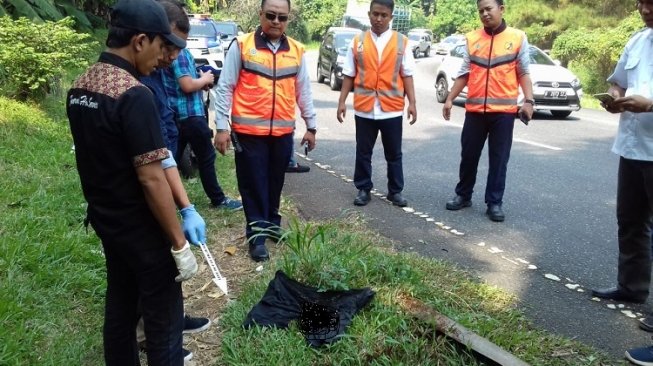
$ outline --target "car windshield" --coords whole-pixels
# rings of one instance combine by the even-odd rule
[[[221,34],[236,35],[237,33],[237,27],[232,24],[222,23],[216,23],[216,27],[218,32],[223,33]]]
[[[201,37],[214,38],[216,35],[215,29],[208,23],[191,23],[190,26],[189,37]]]
[[[408,36],[409,40],[418,41],[420,41],[420,35],[418,34],[409,34]]]
[[[535,48],[531,47],[529,50],[530,59],[530,63],[532,64],[547,65],[555,65],[555,63],[545,54],[541,51]]]
[[[339,35],[336,35],[335,40],[335,48],[338,49],[342,49],[348,47],[352,40],[354,36],[354,34],[343,34]]]

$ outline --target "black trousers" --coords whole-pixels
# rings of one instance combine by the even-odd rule
[[[257,235],[263,232],[273,234],[264,230],[270,228],[274,229],[280,227],[281,219],[279,212],[281,194],[285,178],[285,172],[289,162],[293,143],[292,133],[277,137],[271,136],[259,136],[240,134],[236,134],[243,151],[235,154],[235,161],[238,186],[241,197],[246,220],[246,235],[251,245],[260,245],[264,244],[266,237],[275,235]]]
[[[179,131],[179,145],[175,159],[179,161],[187,143],[191,143],[191,148],[194,153],[197,160],[200,179],[204,190],[212,205],[217,206],[223,202],[225,195],[218,181],[215,166],[216,152],[211,140],[212,138],[212,132],[205,117],[192,117],[178,121]]]
[[[373,188],[372,175],[372,166],[371,161],[374,147],[379,131],[381,134],[381,139],[387,164],[387,184],[388,194],[400,193],[404,187],[404,182],[402,160],[402,130],[403,116],[379,120],[371,119],[355,116],[356,130],[356,158],[354,176],[354,184],[358,190],[370,190]]]
[[[648,296],[649,288],[651,277],[651,227],[653,216],[653,161],[644,161],[630,160],[622,157],[619,164],[617,202],[618,239],[619,247],[618,274],[618,288],[625,292],[637,296]]]
[[[489,168],[484,201],[488,204],[502,204],[505,187],[508,160],[509,160],[513,136],[515,114],[499,113],[476,113],[466,112],[461,138],[462,151],[459,172],[459,181],[455,190],[457,194],[467,200],[471,199],[476,179],[478,164],[486,139],[488,140],[489,158]]]
[[[138,234],[138,238],[128,241],[123,240],[115,241],[98,233],[102,239],[106,259],[107,279],[104,331],[104,353],[106,365],[127,366],[140,364],[136,339],[136,324],[142,313],[147,345],[148,365],[183,365],[182,342],[183,318],[183,307],[181,285],[173,280],[178,272],[170,251],[170,243],[164,237],[160,229],[156,227],[146,235],[142,229]]]

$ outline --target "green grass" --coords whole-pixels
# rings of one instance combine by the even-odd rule
[[[443,262],[429,260],[412,255],[390,253],[385,239],[367,231],[358,224],[356,218],[346,217],[326,224],[303,223],[292,220],[286,236],[286,249],[280,259],[266,269],[262,278],[257,278],[244,288],[240,297],[227,310],[222,319],[223,335],[223,358],[215,364],[239,365],[288,364],[286,360],[293,360],[292,365],[473,365],[480,364],[469,351],[438,335],[433,328],[416,320],[401,307],[398,299],[404,296],[412,296],[424,302],[440,312],[534,365],[590,365],[615,364],[608,357],[589,347],[535,329],[515,306],[515,299],[498,289],[478,282],[465,273]],[[289,330],[259,328],[244,330],[241,325],[248,311],[261,297],[276,269],[281,269],[293,278],[322,290],[370,287],[377,293],[371,305],[356,316],[345,337],[331,346],[316,350],[307,346],[296,324],[292,322]],[[570,355],[562,357],[552,356],[566,353]]]

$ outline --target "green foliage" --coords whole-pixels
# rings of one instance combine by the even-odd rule
[[[294,4],[296,4],[301,7],[301,15],[302,19],[306,24],[309,36],[311,40],[320,40],[324,32],[331,26],[339,24],[345,11],[347,0],[324,0],[320,1],[304,0],[300,0]]]
[[[439,38],[443,38],[451,34],[467,31],[476,28],[480,27],[477,12],[476,2],[472,1],[461,2],[458,0],[437,0],[436,16],[432,17],[432,22],[430,28],[434,30],[434,34]]]
[[[30,99],[42,99],[65,73],[68,68],[75,68],[85,65],[94,45],[89,35],[76,33],[70,28],[73,24],[73,19],[67,18],[54,22],[47,21],[41,24],[34,23],[25,18],[12,20],[8,17],[1,17],[0,22],[0,44],[4,45],[0,51],[0,95],[16,98],[21,100]]]
[[[0,16],[8,15],[15,19],[24,17],[36,23],[42,23],[45,21],[57,21],[67,16],[75,19],[75,28],[89,31],[93,28],[91,18],[97,24],[101,23],[98,16],[90,12],[84,10],[85,7],[94,12],[100,14],[105,14],[109,4],[115,2],[111,0],[58,0],[56,1],[52,0],[5,0],[0,3]]]
[[[586,93],[596,93],[605,91],[607,87],[605,80],[613,70],[629,38],[643,26],[640,15],[634,11],[630,16],[623,20],[618,26],[607,28],[569,30],[560,35],[554,42],[552,50],[552,56],[559,59],[564,65],[568,65],[579,74]]]

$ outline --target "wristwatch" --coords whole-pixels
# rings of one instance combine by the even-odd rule
[[[307,131],[310,132],[315,135],[317,130],[314,128],[307,128]]]
[[[532,99],[526,99],[525,98],[524,103],[528,103],[532,105],[533,106],[535,105],[535,101]]]

